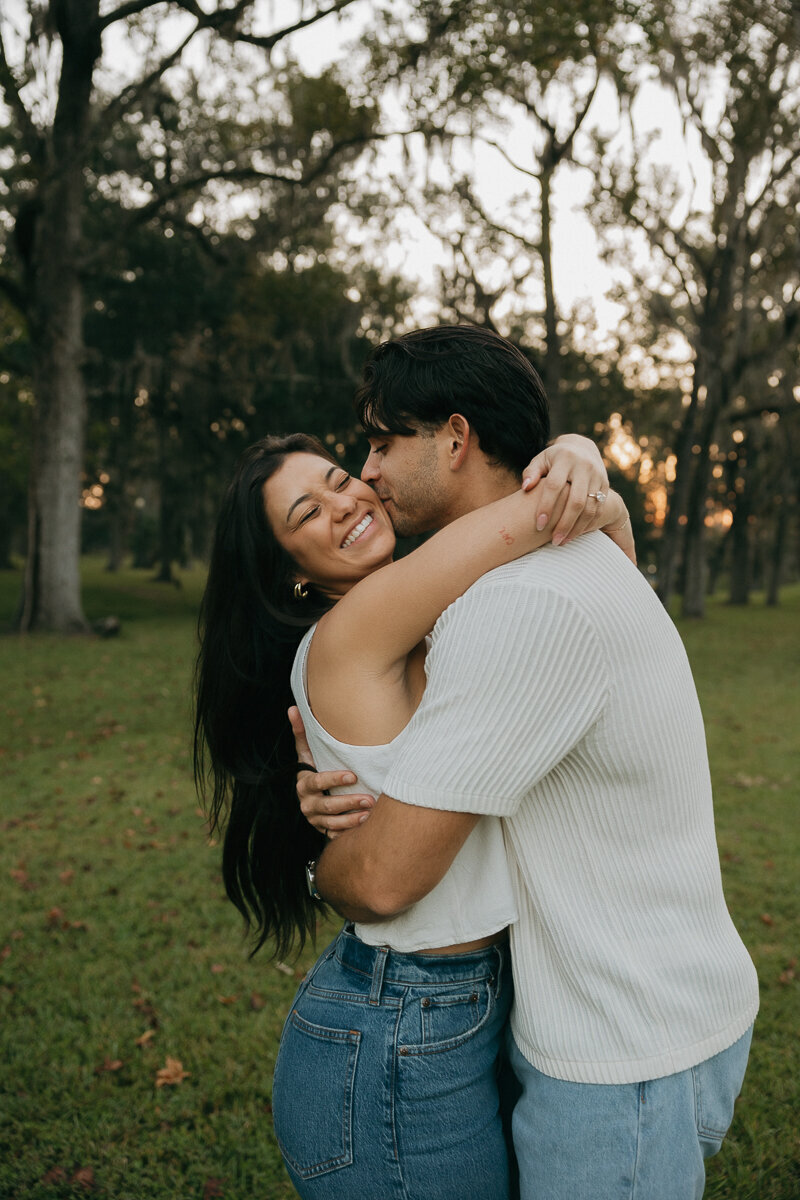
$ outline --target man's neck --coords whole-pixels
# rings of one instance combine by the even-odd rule
[[[521,486],[521,480],[510,472],[503,469],[490,468],[477,472],[459,488],[457,494],[453,495],[443,526],[466,514],[511,494]]]

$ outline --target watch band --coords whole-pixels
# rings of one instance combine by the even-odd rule
[[[324,900],[316,885],[316,869],[317,865],[316,860],[312,860],[307,863],[305,868],[307,885],[310,896],[315,900],[319,901]]]

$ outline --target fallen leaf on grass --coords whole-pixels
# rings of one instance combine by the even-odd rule
[[[155,1036],[155,1029],[149,1029],[136,1039],[136,1045],[142,1047],[146,1047],[152,1040]]]
[[[61,1167],[56,1166],[47,1171],[45,1175],[41,1178],[41,1183],[45,1185],[62,1182],[66,1177],[66,1171]]]
[[[142,996],[132,1001],[133,1007],[137,1009],[143,1018],[147,1020],[150,1026],[154,1029],[158,1028],[159,1022],[157,1013],[153,1005]]]
[[[167,1056],[165,1066],[157,1071],[156,1078],[156,1087],[177,1085],[191,1074],[184,1070],[181,1061]]]
[[[74,869],[67,869],[59,873],[59,878],[60,882],[67,884],[71,883],[74,877]]]
[[[791,959],[786,968],[779,977],[779,983],[786,986],[796,978],[797,959]]]
[[[70,1182],[73,1186],[77,1186],[87,1190],[92,1189],[95,1184],[95,1180],[93,1168],[89,1167],[85,1167],[77,1170],[73,1175]]]
[[[250,1008],[254,1011],[260,1011],[265,1007],[266,1001],[258,993],[252,992],[250,999]]]
[[[775,924],[774,920],[769,913],[762,913],[760,917],[761,922],[765,925],[771,927]]]
[[[121,1069],[124,1065],[122,1060],[117,1059],[113,1060],[107,1057],[103,1060],[103,1063],[94,1068],[94,1074],[99,1075],[106,1072],[115,1072]]]
[[[209,1178],[205,1183],[202,1196],[202,1200],[217,1200],[224,1196],[223,1187],[224,1180]]]
[[[235,1003],[238,999],[238,995],[234,995],[228,996],[218,995],[217,998],[220,1003],[224,1005],[231,1005]]]
[[[0,961],[7,959],[11,954],[11,948],[8,944],[0,949]]]
[[[210,970],[212,974],[218,974],[224,971],[225,969],[224,965],[216,963],[211,965]]]
[[[57,906],[50,909],[46,915],[46,927],[50,930],[67,930],[72,929],[84,932],[88,931],[88,926],[86,922],[82,920],[72,921],[66,918],[63,910]]]

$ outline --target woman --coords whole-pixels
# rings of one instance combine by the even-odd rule
[[[278,954],[313,930],[319,908],[306,889],[304,866],[320,849],[320,836],[302,819],[296,803],[294,743],[285,714],[295,693],[320,767],[347,762],[376,795],[391,753],[424,692],[425,637],[440,614],[482,574],[544,544],[551,535],[536,530],[537,498],[520,490],[454,521],[405,558],[393,563],[394,533],[386,512],[371,487],[348,475],[317,441],[301,434],[261,441],[243,456],[220,515],[202,614],[195,745],[198,782],[204,783],[203,750],[210,757],[211,815],[218,823],[229,808],[222,867],[228,895],[256,930],[256,949],[274,937]],[[404,1196],[503,1197],[508,1194],[508,1165],[498,1108],[496,1062],[512,992],[504,930],[516,916],[499,823],[482,818],[443,879],[424,899],[392,921],[346,930],[315,964],[300,988],[282,1036],[273,1096],[274,1125],[293,1183],[302,1197]],[[612,493],[603,513],[606,528],[626,525],[625,505]]]

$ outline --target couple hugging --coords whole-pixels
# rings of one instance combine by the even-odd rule
[[[226,824],[222,867],[228,894],[256,930],[258,946],[271,937],[280,951],[313,928],[323,898],[347,919],[343,930],[303,980],[284,1026],[272,1088],[275,1133],[299,1196],[322,1200],[693,1200],[704,1192],[704,1159],[720,1149],[743,1078],[758,1001],[755,970],[726,910],[721,884],[702,716],[682,644],[669,618],[637,569],[627,510],[608,486],[597,450],[583,439],[558,439],[550,448],[547,402],[536,371],[514,346],[487,330],[456,326],[417,331],[379,346],[368,362],[356,405],[371,448],[360,479],[351,477],[320,443],[303,435],[264,439],[245,452],[222,505],[203,608],[196,714],[196,765],[215,819]],[[437,531],[410,555],[393,562],[395,535]],[[295,794],[298,755],[318,768],[300,774]]]

